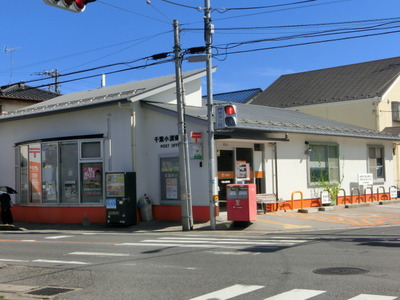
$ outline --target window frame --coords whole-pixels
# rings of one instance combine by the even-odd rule
[[[385,149],[384,145],[373,144],[369,144],[368,146],[367,144],[367,167],[368,173],[372,173],[373,175],[373,182],[376,183],[382,183],[386,181],[386,176],[385,155]],[[374,168],[374,166],[371,166],[371,161],[370,152],[373,148],[374,149],[376,155],[376,150],[379,149],[381,150],[381,155],[383,156],[379,159],[381,159],[381,163],[380,165],[382,169],[381,174],[382,172],[382,177],[378,177],[378,173],[380,173],[377,171],[378,167],[379,167],[377,161],[375,166],[375,170],[371,172],[371,168]],[[375,159],[377,159],[376,156]]]
[[[340,162],[340,149],[339,144],[335,143],[313,142],[309,142],[308,147],[309,151],[307,160],[308,186],[319,186],[321,182],[313,180],[312,167],[314,160],[312,160],[313,151],[313,147],[324,147],[324,153],[325,159],[324,163],[327,167],[323,168],[327,170],[328,177],[326,182],[339,182],[341,177]],[[329,147],[334,147],[336,152],[336,157],[333,158],[336,160],[336,166],[331,166],[330,160],[333,159],[330,156]],[[334,173],[332,173],[332,170],[338,170]]]

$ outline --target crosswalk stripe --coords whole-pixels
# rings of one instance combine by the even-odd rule
[[[237,246],[242,245],[249,245],[272,246],[279,246],[277,245],[286,246],[292,246],[306,241],[303,240],[295,241],[276,240],[278,241],[228,241],[222,240],[218,241],[204,240],[188,240],[166,239],[158,239],[156,240],[144,240],[141,242],[148,243],[168,243],[193,244],[203,244],[226,245],[233,245]]]
[[[149,242],[141,242],[139,243],[124,243],[118,244],[116,245],[123,246],[156,246],[161,247],[159,246],[167,247],[171,247],[192,248],[220,248],[224,249],[228,248],[233,249],[240,249],[244,247],[238,246],[228,246],[224,245],[206,244],[190,244],[170,243]],[[268,249],[275,249],[279,247],[277,247],[268,247]]]
[[[265,299],[263,300],[284,300],[291,299],[302,300],[306,300],[321,294],[325,293],[326,291],[317,290],[299,289],[293,289],[293,290],[276,295]]]
[[[361,294],[357,296],[349,299],[350,300],[392,300],[397,299],[397,297],[389,296],[372,295],[370,294]]]
[[[32,261],[32,262],[39,263],[46,263],[63,264],[73,264],[84,265],[89,264],[85,262],[73,261],[68,261],[54,260],[37,259]]]
[[[64,236],[53,236],[45,237],[45,239],[61,239],[71,237],[70,235],[66,235]]]
[[[237,284],[220,290],[191,299],[192,300],[206,300],[210,299],[217,300],[224,300],[233,298],[247,293],[252,292],[259,289],[264,288],[264,286],[252,285],[245,285]]]
[[[116,256],[114,257],[130,256],[129,254],[119,253],[114,253],[96,252],[72,252],[68,254],[71,255],[80,255],[85,256],[83,255],[90,256]]]

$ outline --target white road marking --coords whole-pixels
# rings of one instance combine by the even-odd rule
[[[252,285],[245,285],[237,284],[220,290],[191,299],[192,300],[206,300],[210,299],[217,300],[224,300],[229,299],[248,293],[252,292],[259,289],[264,288],[264,286]]]
[[[37,259],[32,261],[32,262],[39,263],[46,263],[63,264],[71,264],[86,265],[90,263],[75,261],[68,261],[54,260]]]
[[[293,289],[293,290],[276,295],[265,299],[263,300],[285,300],[289,299],[304,300],[309,299],[318,295],[325,293],[326,291],[317,290],[299,289]]]
[[[130,256],[130,254],[118,253],[113,253],[95,252],[71,252],[73,253],[69,253],[69,255],[79,255],[96,256],[108,256],[123,257]]]
[[[61,239],[70,237],[72,236],[52,236],[48,237],[45,237],[45,239]]]
[[[0,261],[7,262],[29,262],[29,260],[25,260],[11,259],[0,259]]]
[[[237,255],[235,256],[240,255],[249,255],[249,253],[247,252],[242,252],[244,251],[240,252],[226,251],[212,251],[210,250],[206,252],[211,253],[217,255]],[[252,254],[254,254],[253,252]]]
[[[370,294],[361,294],[357,296],[349,299],[350,300],[392,300],[397,299],[397,297],[389,296],[372,295]]]
[[[126,243],[116,244],[119,246],[153,246],[174,247],[191,248],[195,247],[200,248],[226,248],[226,246],[213,245],[207,244],[185,244],[159,243],[146,243],[141,242],[137,243]],[[242,247],[229,247],[231,248],[235,248],[239,249]]]

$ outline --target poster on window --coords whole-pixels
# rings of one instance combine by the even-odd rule
[[[74,202],[76,199],[77,195],[76,182],[74,181],[67,181],[65,182],[64,183],[64,188],[65,202]]]
[[[42,191],[41,183],[42,179],[41,156],[41,144],[32,144],[29,148],[29,178],[31,189],[31,202],[36,203],[41,201]]]
[[[87,165],[83,165],[82,172],[83,178],[82,187],[82,191],[84,196],[101,196],[102,194],[102,167],[100,166]]]
[[[167,178],[166,181],[166,195],[167,199],[178,199],[178,182],[177,178]]]
[[[179,157],[167,157],[165,158],[161,158],[160,161],[161,194],[162,200],[177,200],[179,195]]]

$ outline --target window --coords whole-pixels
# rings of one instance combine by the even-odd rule
[[[392,113],[392,120],[395,121],[400,121],[400,102],[397,102],[393,101],[392,103],[391,101]]]
[[[98,159],[102,157],[101,144],[99,141],[95,141],[91,142],[81,142],[81,158],[84,159]]]
[[[160,159],[160,167],[161,189],[161,198],[164,200],[177,200],[180,198],[179,179],[179,157],[164,157]]]
[[[373,177],[374,181],[384,181],[385,177],[384,158],[384,147],[382,146],[369,146],[368,149],[368,171],[373,174]]]
[[[69,140],[67,141],[56,141],[28,143],[17,147],[17,175],[20,191],[18,203],[60,203],[69,204],[92,203],[103,203],[103,163],[102,140]]]
[[[57,181],[58,173],[58,150],[57,143],[42,143],[42,170],[43,176],[42,180],[43,194],[43,203],[53,203],[57,201],[58,190],[57,185],[58,179]]]
[[[310,144],[309,165],[309,173],[310,183],[317,183],[321,181],[339,181],[339,152],[338,145],[326,144]]]

